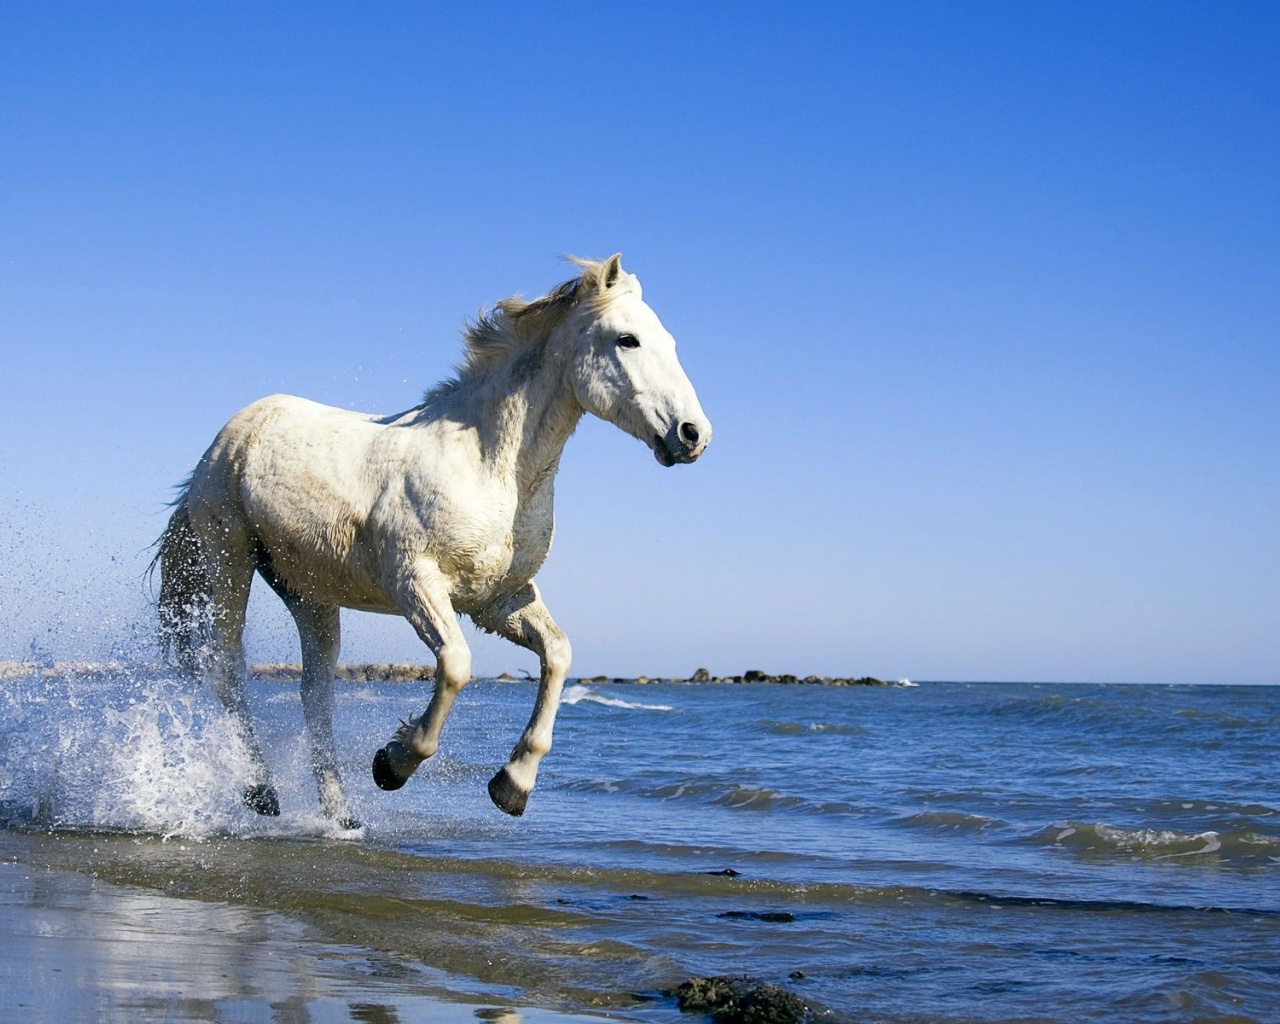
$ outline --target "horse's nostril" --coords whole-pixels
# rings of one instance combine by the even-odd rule
[[[685,422],[680,425],[678,433],[681,440],[687,445],[691,447],[696,446],[700,439],[700,433],[696,425],[690,422]]]

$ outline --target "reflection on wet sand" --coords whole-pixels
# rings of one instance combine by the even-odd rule
[[[473,1024],[478,1018],[496,1024],[546,1024],[576,1019],[542,1010],[527,1015],[506,1008],[449,1001],[427,972],[388,960],[371,951],[325,943],[309,933],[307,926],[267,910],[168,897],[68,872],[48,871],[13,862],[0,864],[0,1016],[33,1024],[61,1024],[93,1020],[233,1022],[295,1024],[359,1021],[375,1024],[428,1021],[434,1024]]]

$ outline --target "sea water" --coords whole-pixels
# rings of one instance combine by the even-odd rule
[[[281,795],[282,817],[261,819],[237,802],[247,776],[238,738],[215,699],[176,680],[121,670],[90,678],[41,673],[5,681],[0,696],[0,841],[11,854],[157,892],[279,912],[336,941],[437,974],[458,992],[562,1009],[593,1008],[640,1020],[673,1021],[681,1016],[665,991],[691,975],[744,974],[787,986],[834,1019],[873,1022],[1280,1021],[1280,688],[937,683],[908,687],[571,683],[565,692],[552,751],[523,818],[507,818],[489,803],[484,786],[516,741],[532,707],[534,684],[474,681],[459,699],[439,753],[394,794],[373,787],[367,764],[401,717],[422,711],[429,693],[411,684],[340,684],[336,712],[339,750],[360,832],[339,833],[318,814],[296,687],[253,682],[250,700]]]

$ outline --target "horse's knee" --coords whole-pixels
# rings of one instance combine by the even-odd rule
[[[461,642],[443,644],[438,654],[437,684],[455,693],[471,680],[472,662],[472,655],[466,644]]]
[[[562,633],[558,632],[555,636],[549,638],[545,646],[543,658],[548,677],[563,679],[568,675],[572,661],[572,648],[568,638]]]

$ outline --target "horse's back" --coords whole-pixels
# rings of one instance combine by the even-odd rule
[[[327,581],[314,596],[327,602],[378,607],[386,603],[376,582],[380,574],[361,542],[372,509],[381,492],[376,480],[364,472],[378,428],[369,416],[287,395],[274,395],[256,401],[233,416],[221,430],[193,476],[187,500],[194,514],[216,523],[224,530],[243,530],[253,545],[269,558],[275,573],[294,589],[304,592],[317,589],[313,581]]]
[[[274,395],[258,400],[236,413],[219,432],[193,475],[190,494],[194,502],[239,506],[247,515],[274,495],[292,504],[307,504],[304,496],[336,491],[349,492],[360,480],[350,471],[354,460],[358,460],[371,439],[361,428],[373,426],[367,416],[288,395]]]

